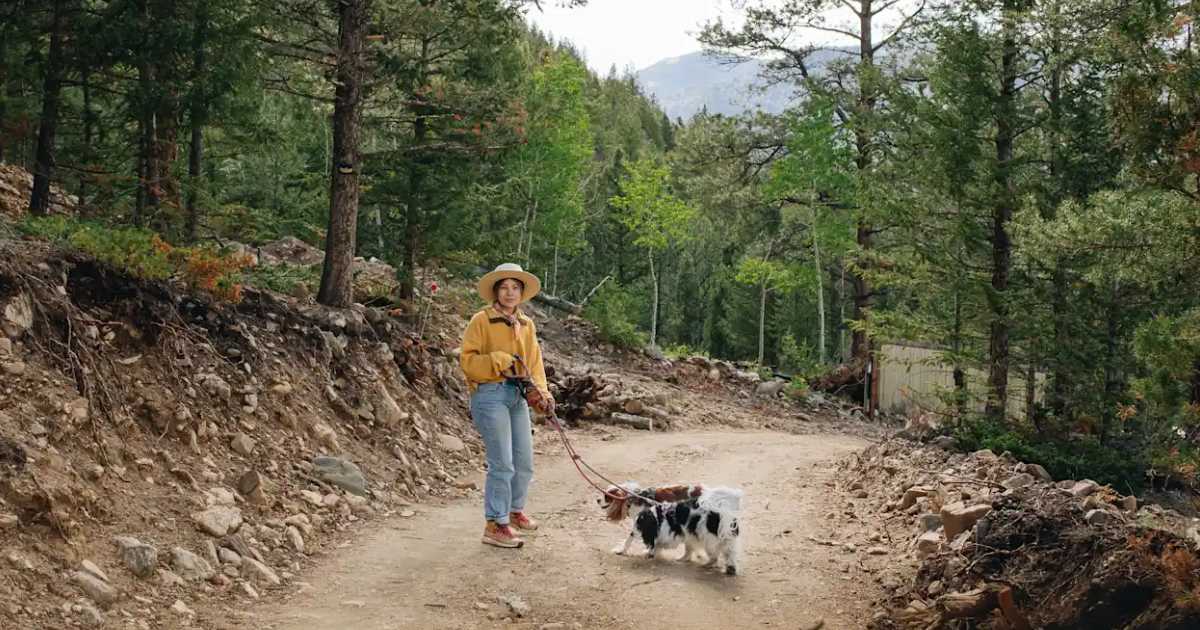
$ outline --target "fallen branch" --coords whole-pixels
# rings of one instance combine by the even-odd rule
[[[653,431],[654,419],[648,418],[618,412],[614,412],[607,418],[600,419],[601,423],[623,425],[642,430]]]

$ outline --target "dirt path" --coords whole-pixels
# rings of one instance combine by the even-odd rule
[[[298,578],[312,586],[282,602],[244,613],[245,628],[289,630],[366,630],[406,628],[540,628],[543,624],[559,622],[583,628],[700,628],[766,626],[804,629],[823,619],[825,628],[863,628],[875,586],[858,568],[855,554],[813,543],[808,537],[830,538],[825,514],[841,505],[826,485],[832,460],[864,445],[858,439],[842,436],[723,431],[699,433],[621,433],[607,439],[588,436],[577,437],[579,448],[592,464],[620,479],[636,479],[645,484],[681,481],[742,486],[745,490],[743,575],[735,578],[665,558],[621,557],[610,552],[629,530],[604,522],[594,500],[549,434],[539,436],[538,476],[534,483],[530,508],[544,523],[522,550],[500,550],[479,544],[482,521],[479,492],[470,498],[420,510],[415,518],[391,520]],[[509,592],[518,594],[533,608],[530,615],[519,620],[488,619],[506,611],[496,597]]]

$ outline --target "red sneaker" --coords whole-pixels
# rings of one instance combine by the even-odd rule
[[[485,527],[481,543],[504,548],[521,548],[525,542],[515,534],[507,524],[498,524],[493,521],[488,521]]]
[[[538,528],[538,523],[522,512],[512,512],[510,515],[510,522],[516,529],[526,531],[536,531]]]

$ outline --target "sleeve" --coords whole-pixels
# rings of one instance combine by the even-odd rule
[[[544,366],[543,359],[537,336],[536,329],[531,319],[528,326],[530,338],[528,347],[530,376],[539,390],[548,397],[550,397]]]
[[[484,319],[479,315],[475,315],[469,324],[463,338],[460,357],[460,364],[466,378],[470,381],[478,383],[497,379],[501,377],[503,372],[511,366],[514,360],[511,354],[500,351],[484,353],[483,348],[487,333]]]

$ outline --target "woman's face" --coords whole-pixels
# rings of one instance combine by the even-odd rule
[[[500,304],[507,309],[515,308],[521,301],[523,288],[520,282],[514,279],[509,278],[501,281],[496,291],[497,299]]]

